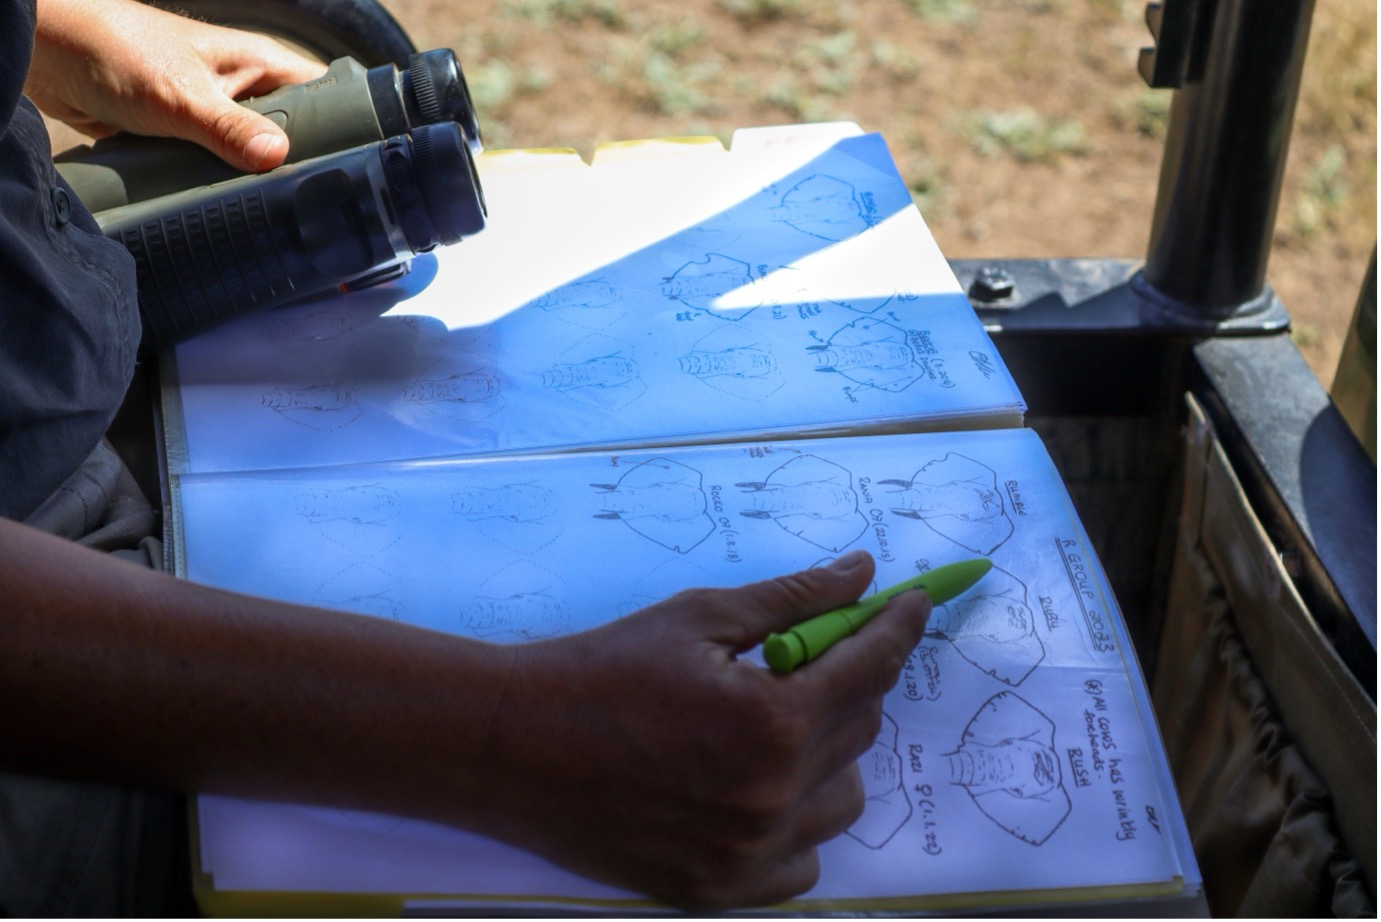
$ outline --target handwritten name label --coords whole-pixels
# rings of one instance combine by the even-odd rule
[[[923,783],[914,786],[913,791],[917,794],[916,805],[923,834],[922,850],[926,855],[937,856],[944,852],[939,840],[936,802],[932,799],[934,792],[931,785]]]
[[[1100,599],[1089,563],[1079,548],[1078,542],[1071,539],[1055,538],[1056,547],[1064,563],[1067,577],[1080,606],[1091,643],[1095,652],[1106,653],[1116,651],[1116,645],[1107,616],[1100,604]]]
[[[1027,513],[1026,508],[1021,497],[1019,482],[1015,480],[1006,480],[1005,486],[1014,511],[1020,516],[1026,517]]]
[[[904,665],[901,684],[905,698],[912,701],[935,700],[940,697],[940,670],[936,648],[929,646],[919,646],[909,655]]]
[[[1084,760],[1084,751],[1080,748],[1075,747],[1067,749],[1067,757],[1070,764],[1071,773],[1076,787],[1089,787],[1092,783],[1089,772]]]
[[[1060,621],[1059,615],[1054,608],[1053,598],[1046,596],[1040,596],[1039,601],[1044,618],[1048,628],[1053,631],[1059,627]]]
[[[741,562],[742,558],[737,549],[738,540],[740,533],[732,527],[732,520],[726,516],[722,516],[717,520],[720,527],[719,533],[724,542],[725,549],[724,558],[727,562],[736,563]]]
[[[971,350],[968,355],[977,369],[985,379],[989,379],[998,372],[998,367],[987,354],[976,350]]]
[[[929,330],[908,329],[907,334],[907,341],[917,362],[930,380],[934,381],[944,388],[950,388],[955,386],[945,367],[945,360],[939,356],[940,351],[934,344]]]
[[[872,520],[872,526],[878,547],[878,559],[889,562],[896,559],[890,549],[890,543],[887,526],[884,521],[884,512],[880,509],[874,509],[869,512]]]

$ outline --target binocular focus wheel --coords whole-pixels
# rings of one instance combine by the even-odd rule
[[[151,5],[217,24],[271,35],[294,45],[324,61],[350,56],[367,68],[387,64],[407,67],[410,57],[418,51],[411,38],[394,17],[375,0],[143,0]]]

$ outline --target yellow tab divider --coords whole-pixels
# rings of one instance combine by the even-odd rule
[[[690,136],[682,137],[605,142],[596,147],[593,157],[593,165],[703,154],[724,154],[725,149],[721,141],[714,136]]]

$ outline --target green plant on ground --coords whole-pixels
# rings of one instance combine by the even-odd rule
[[[719,7],[746,25],[754,25],[802,15],[807,9],[806,0],[719,0]]]
[[[759,98],[761,102],[784,112],[798,122],[820,122],[837,120],[841,117],[835,113],[828,98],[801,86],[794,76],[788,75],[782,77],[770,84],[760,93]]]
[[[540,91],[549,85],[550,77],[537,67],[519,70],[503,59],[494,59],[466,69],[466,79],[472,100],[477,109],[487,115],[500,111],[518,95]]]
[[[705,31],[700,24],[688,18],[654,26],[647,32],[647,39],[650,47],[673,57],[677,57],[694,48],[703,44],[705,40]]]
[[[616,0],[502,0],[501,10],[506,14],[546,23],[556,20],[570,22],[580,22],[591,18],[610,28],[619,29],[628,24],[626,15]]]
[[[919,18],[931,21],[946,22],[971,22],[977,19],[979,14],[971,0],[904,0],[905,5],[911,9]]]
[[[871,52],[871,60],[874,65],[898,79],[910,81],[920,73],[920,62],[914,53],[908,48],[886,41],[874,42]]]
[[[851,31],[842,31],[811,41],[802,51],[809,58],[834,66],[841,66],[853,60],[857,36]]]
[[[640,95],[659,112],[670,115],[711,114],[718,109],[715,93],[707,91],[713,86],[719,67],[711,62],[680,63],[671,56],[658,51],[652,51],[646,57],[643,68],[644,82]]]
[[[1314,324],[1296,321],[1291,324],[1290,336],[1293,342],[1302,349],[1310,348],[1320,340],[1320,329]]]
[[[836,97],[846,94],[853,86],[856,72],[867,64],[854,51],[858,37],[851,31],[841,31],[809,42],[797,51],[793,58],[797,71],[807,73],[811,84],[817,92]]]
[[[1115,123],[1119,128],[1136,131],[1148,137],[1160,140],[1164,139],[1168,123],[1172,94],[1166,90],[1141,87],[1132,95],[1119,95],[1114,103],[1112,115]]]
[[[1083,125],[1076,119],[1064,119],[1044,116],[1029,107],[998,112],[983,110],[968,113],[964,126],[978,152],[987,156],[1005,153],[1023,162],[1050,162],[1064,155],[1081,153],[1089,147]]]
[[[670,116],[709,115],[719,112],[721,65],[717,58],[687,58],[685,53],[699,44],[700,40],[692,28],[684,24],[673,27],[652,28],[637,36],[610,36],[607,53],[591,68],[597,79],[646,110]]]
[[[922,158],[921,163],[906,172],[906,180],[914,203],[923,215],[929,220],[936,220],[947,214],[952,196],[952,188],[944,177],[939,167],[927,158]]]
[[[1345,148],[1339,143],[1328,147],[1303,177],[1300,190],[1294,202],[1291,229],[1302,238],[1309,239],[1326,227],[1350,194],[1351,187],[1347,177],[1347,157]]]

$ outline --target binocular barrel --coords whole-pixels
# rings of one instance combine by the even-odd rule
[[[448,48],[415,54],[404,71],[391,64],[367,69],[349,57],[333,61],[324,76],[245,101],[241,104],[274,120],[289,136],[288,162],[302,161],[412,132],[424,125],[442,122],[457,123],[472,155],[482,150],[479,125],[458,60]],[[93,213],[231,179],[241,175],[209,151],[187,141],[118,135],[66,151],[54,158],[59,172]]]
[[[486,209],[467,134],[458,122],[446,121],[417,127],[407,133],[252,175],[109,209],[95,215],[105,235],[122,242],[135,258],[143,329],[142,352],[157,351],[243,314],[369,279],[421,252],[458,241],[484,228]]]

